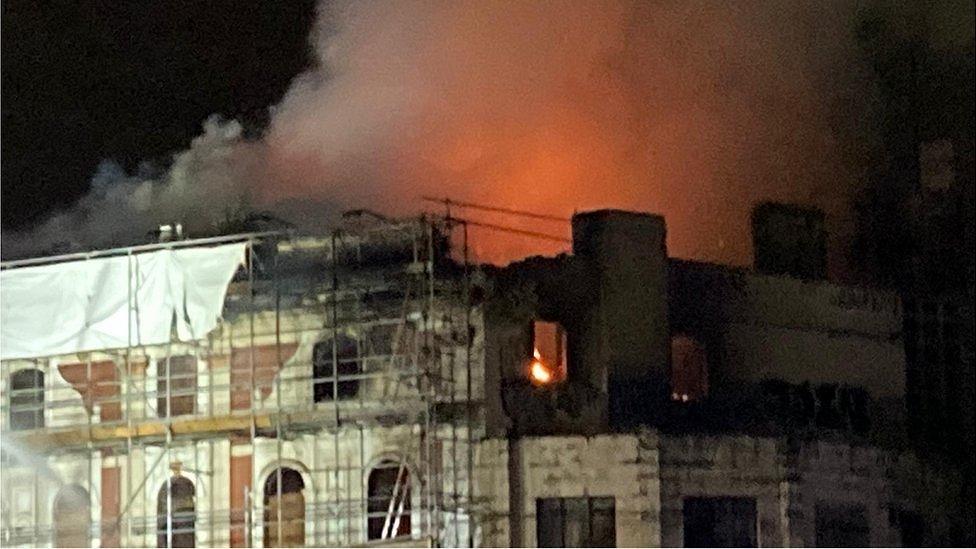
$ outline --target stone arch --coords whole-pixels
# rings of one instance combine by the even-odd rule
[[[256,485],[252,493],[255,500],[264,503],[264,492],[265,484],[271,475],[279,469],[290,469],[296,471],[301,477],[303,487],[302,494],[305,506],[304,513],[304,538],[308,545],[314,545],[315,527],[315,521],[310,518],[309,508],[315,503],[317,496],[316,486],[310,471],[303,463],[297,460],[288,458],[283,458],[279,460],[273,460],[262,467],[256,478]],[[267,546],[264,540],[265,528],[256,528],[255,533],[255,546]],[[268,506],[263,504],[261,517],[264,517]]]
[[[52,507],[52,521],[54,525],[54,547],[68,548],[73,547],[91,547],[91,504],[89,492],[77,484],[71,484],[62,487],[58,492]]]
[[[306,495],[310,495],[314,498],[316,493],[315,486],[310,470],[305,464],[297,460],[289,458],[283,458],[279,460],[273,460],[263,466],[260,471],[257,478],[262,482],[274,471],[279,468],[286,468],[293,469],[301,475],[305,488]]]
[[[163,482],[158,492],[157,499],[157,547],[190,548],[195,547],[195,523],[196,519],[195,498],[196,487],[192,481],[177,471]]]
[[[306,487],[301,472],[288,467],[280,466],[268,473],[263,484],[264,532],[263,547],[305,547],[306,502],[304,492]]]
[[[386,454],[374,458],[365,472],[364,487],[366,494],[366,514],[367,540],[386,539],[411,535],[412,525],[412,513],[416,470],[409,462],[394,454]]]

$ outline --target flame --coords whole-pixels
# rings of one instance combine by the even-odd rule
[[[546,365],[542,360],[541,354],[537,348],[535,348],[533,354],[534,358],[529,367],[529,374],[531,382],[536,385],[545,385],[551,383],[556,378],[551,368]]]

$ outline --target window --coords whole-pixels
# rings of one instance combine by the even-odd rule
[[[158,492],[157,505],[157,547],[188,548],[195,548],[195,487],[191,481],[177,473],[166,481]]]
[[[368,495],[367,505],[368,519],[368,540],[385,539],[402,536],[409,536],[411,531],[411,517],[410,480],[409,470],[403,463],[392,461],[384,461],[370,472],[367,483]]]
[[[545,498],[537,499],[537,547],[614,547],[616,543],[615,536],[615,500],[611,497],[596,497],[582,498]]]
[[[742,497],[695,497],[683,499],[683,546],[688,547],[757,547],[757,512],[755,499]]]
[[[900,511],[890,510],[889,514],[892,524],[896,525],[901,537],[901,547],[921,547],[926,545],[926,531],[925,520],[919,513],[910,511]]]
[[[527,374],[531,382],[536,385],[545,385],[565,380],[567,376],[567,343],[565,330],[558,323],[542,321],[534,321],[533,326],[533,356],[529,363]]]
[[[818,503],[815,509],[816,516],[815,521],[817,547],[866,547],[870,545],[869,527],[867,522],[865,508],[860,505],[834,505]]]
[[[164,418],[169,416],[192,415],[195,411],[195,404],[197,388],[197,362],[194,356],[185,355],[160,359],[157,364],[157,413],[159,417]]]
[[[303,492],[305,485],[300,473],[291,468],[278,468],[269,475],[264,486],[264,547],[305,547],[305,501]]]
[[[321,402],[333,400],[337,396],[340,400],[352,398],[357,395],[359,387],[359,379],[343,379],[344,376],[354,376],[360,374],[360,363],[358,355],[358,346],[356,340],[340,335],[333,348],[333,340],[328,340],[317,343],[313,350],[313,392],[314,402]]]
[[[63,548],[76,547],[89,547],[91,543],[91,518],[89,493],[82,487],[73,484],[64,487],[59,491],[53,506],[54,540],[54,546]]]
[[[23,369],[12,374],[10,387],[11,391],[10,402],[10,430],[24,430],[44,427],[44,374],[39,369]]]
[[[824,384],[815,387],[815,395],[817,408],[815,419],[817,427],[826,429],[841,430],[849,430],[856,434],[866,435],[870,428],[870,418],[868,414],[868,393],[859,387],[841,386],[834,384]]]
[[[686,335],[676,335],[671,338],[671,396],[672,400],[683,402],[692,402],[700,400],[706,396],[708,391],[708,376],[707,353],[705,347],[694,338]]]
[[[843,425],[843,419],[840,412],[837,398],[838,388],[836,384],[823,384],[815,387],[815,395],[817,406],[815,421],[817,427],[828,429],[841,429]]]

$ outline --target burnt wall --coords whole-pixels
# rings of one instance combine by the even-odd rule
[[[667,293],[667,258],[663,217],[613,210],[602,210],[575,215],[573,219],[574,255],[551,258],[530,258],[490,274],[494,282],[487,326],[487,367],[490,375],[500,380],[502,396],[501,405],[513,431],[519,434],[562,434],[602,432],[610,428],[642,423],[667,398],[669,340]],[[566,330],[568,345],[567,380],[548,387],[533,387],[526,379],[524,367],[532,352],[532,320],[556,321]],[[500,430],[506,422],[499,420],[496,425]]]
[[[668,361],[667,270],[668,262],[665,244],[665,225],[663,217],[615,210],[602,210],[575,215],[573,219],[573,252],[583,264],[588,275],[589,289],[594,297],[595,312],[587,331],[590,353],[587,358],[607,365],[611,376],[621,380],[643,380],[650,376],[659,377],[665,374]]]
[[[487,387],[498,387],[498,397],[488,396],[488,432],[498,435],[508,432],[523,435],[594,433],[606,430],[607,395],[600,382],[606,378],[605,371],[591,359],[587,333],[594,310],[593,299],[584,266],[577,258],[563,255],[555,258],[533,257],[489,273],[492,283],[486,314],[485,333],[485,362]],[[563,382],[545,387],[532,386],[525,374],[533,350],[533,320],[557,322],[566,330],[568,347],[567,379]]]
[[[573,251],[587,274],[587,290],[593,297],[594,305],[581,343],[586,349],[584,359],[588,369],[608,376],[599,380],[609,395],[609,422],[616,427],[626,427],[645,422],[667,402],[670,334],[668,321],[667,288],[668,261],[665,241],[666,231],[664,219],[659,216],[614,210],[601,210],[576,215],[573,219]]]
[[[771,380],[799,389],[805,395],[753,395],[761,399],[811,400],[818,426],[832,428],[831,423],[849,423],[854,431],[865,431],[859,424],[867,413],[871,431],[893,444],[904,436],[905,359],[901,330],[901,306],[897,296],[889,292],[759,274],[715,265],[676,260],[671,263],[669,285],[670,319],[673,332],[692,336],[705,346],[708,360],[709,401],[732,402],[748,393],[747,388],[775,388]],[[840,412],[851,409],[851,416],[821,421],[825,401]]]

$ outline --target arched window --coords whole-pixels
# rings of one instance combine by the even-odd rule
[[[264,547],[305,547],[305,500],[303,492],[305,485],[300,473],[291,468],[278,468],[269,475],[264,485]]]
[[[190,415],[194,414],[197,388],[197,359],[193,356],[185,355],[160,359],[157,364],[157,412],[159,417]]]
[[[340,335],[337,340],[335,348],[333,350],[333,340],[326,340],[315,344],[313,351],[313,372],[314,376],[313,387],[314,402],[331,401],[336,395],[340,399],[348,399],[356,396],[359,386],[359,379],[349,379],[343,380],[341,376],[352,376],[360,373],[360,362],[358,354],[358,346],[356,340],[346,336]],[[340,378],[336,384],[336,374]]]
[[[11,376],[10,385],[10,430],[18,430],[34,429],[44,427],[44,373],[36,369],[24,369],[16,372]]]
[[[671,396],[672,400],[683,402],[691,402],[699,400],[707,396],[708,390],[708,372],[707,353],[705,347],[693,337],[685,335],[674,335],[671,340]]]
[[[91,547],[91,518],[89,493],[80,486],[73,484],[63,487],[58,493],[53,506],[52,516],[54,525],[54,546],[62,548],[81,547]]]
[[[368,497],[367,501],[368,523],[368,540],[387,539],[402,536],[409,536],[411,531],[411,504],[409,471],[405,465],[398,462],[388,460],[380,463],[370,472],[367,483]]]
[[[193,482],[182,476],[177,471],[159,490],[157,502],[157,547],[190,548],[195,547],[195,488]]]

